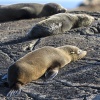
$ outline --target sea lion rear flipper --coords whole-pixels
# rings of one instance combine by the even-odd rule
[[[10,90],[7,94],[7,97],[11,97],[17,95],[19,95],[21,93],[21,89],[15,90],[14,89]]]
[[[0,87],[9,87],[7,80],[7,74],[6,74],[2,76],[0,80]]]
[[[7,93],[7,97],[16,96],[14,95],[19,95],[20,94],[22,89],[21,84],[22,86],[21,82],[16,82],[16,83],[9,87],[12,89]]]
[[[45,74],[45,78],[48,80],[52,80],[58,73],[59,69],[57,66],[56,68],[48,70]]]
[[[1,79],[3,80],[7,80],[7,74],[3,75]]]

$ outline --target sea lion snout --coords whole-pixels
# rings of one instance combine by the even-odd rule
[[[80,50],[78,51],[79,59],[80,59],[87,55],[87,51]]]
[[[66,9],[62,8],[64,9],[60,9],[59,8],[58,13],[66,13],[67,11],[67,9]]]

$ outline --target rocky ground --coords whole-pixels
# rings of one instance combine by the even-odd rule
[[[93,12],[77,11],[73,11],[69,13],[86,13],[94,17],[95,17],[95,21],[89,27],[85,27],[74,29],[72,29],[66,33],[53,36],[49,36],[44,38],[32,40],[28,40],[25,36],[26,34],[33,26],[34,25],[41,20],[45,19],[46,18],[36,19],[23,20],[17,21],[13,21],[4,23],[0,23],[0,76],[4,75],[7,71],[8,67],[21,57],[32,50],[34,50],[44,46],[52,46],[56,47],[66,45],[68,44],[77,46],[84,50],[87,50],[88,52],[87,56],[83,59],[76,62],[71,63],[62,68],[57,76],[51,81],[49,81],[45,83],[41,77],[38,81],[34,81],[30,83],[23,87],[22,92],[21,94],[15,97],[8,98],[6,95],[8,91],[8,88],[4,87],[0,87],[0,100],[100,100],[100,12]]]

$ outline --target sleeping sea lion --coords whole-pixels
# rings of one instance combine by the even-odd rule
[[[18,60],[12,65],[8,68],[7,79],[9,86],[10,90],[11,89],[8,93],[7,96],[12,96],[16,94],[19,94],[21,91],[22,86],[34,80],[36,80],[38,79],[45,74],[45,78],[48,79],[52,79],[56,76],[60,69],[69,63],[73,61],[75,61],[84,57],[87,53],[87,52],[82,50],[75,46],[70,45],[67,45],[59,47],[56,48],[49,46],[44,47],[31,52],[30,52],[23,57]]]
[[[50,16],[54,14],[65,12],[68,11],[60,5],[55,3],[40,4],[36,3],[20,3],[18,4],[14,4],[5,6],[1,6],[0,9],[0,22],[2,22],[14,20],[24,19],[35,18],[45,17]]]
[[[56,14],[51,16],[47,19],[43,20],[39,22],[34,26],[33,27],[28,33],[27,36],[28,38],[32,38],[32,39],[44,37],[52,35],[62,34],[69,30],[73,28],[76,28],[85,26],[85,27],[90,25],[94,20],[94,17],[90,16],[86,14],[78,14],[62,13],[58,13],[60,14]]]

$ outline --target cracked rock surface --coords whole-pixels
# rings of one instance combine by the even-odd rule
[[[69,13],[85,13],[95,17],[95,21],[88,27],[83,27],[75,29],[71,29],[71,30],[65,33],[53,36],[50,36],[43,38],[32,40],[25,38],[27,32],[38,22],[44,19],[45,18],[37,19],[22,20],[9,22],[4,23],[0,23],[0,77],[5,74],[7,73],[7,71],[8,67],[21,57],[32,50],[34,50],[44,46],[52,46],[56,47],[66,45],[74,45],[84,50],[87,50],[87,55],[85,58],[69,64],[60,70],[58,74],[54,79],[50,81],[44,82],[42,78],[36,81],[31,82],[24,86],[20,95],[13,97],[10,98],[6,97],[6,95],[9,89],[5,87],[0,87],[0,100],[100,100],[100,12],[93,12],[77,11],[73,11]]]

